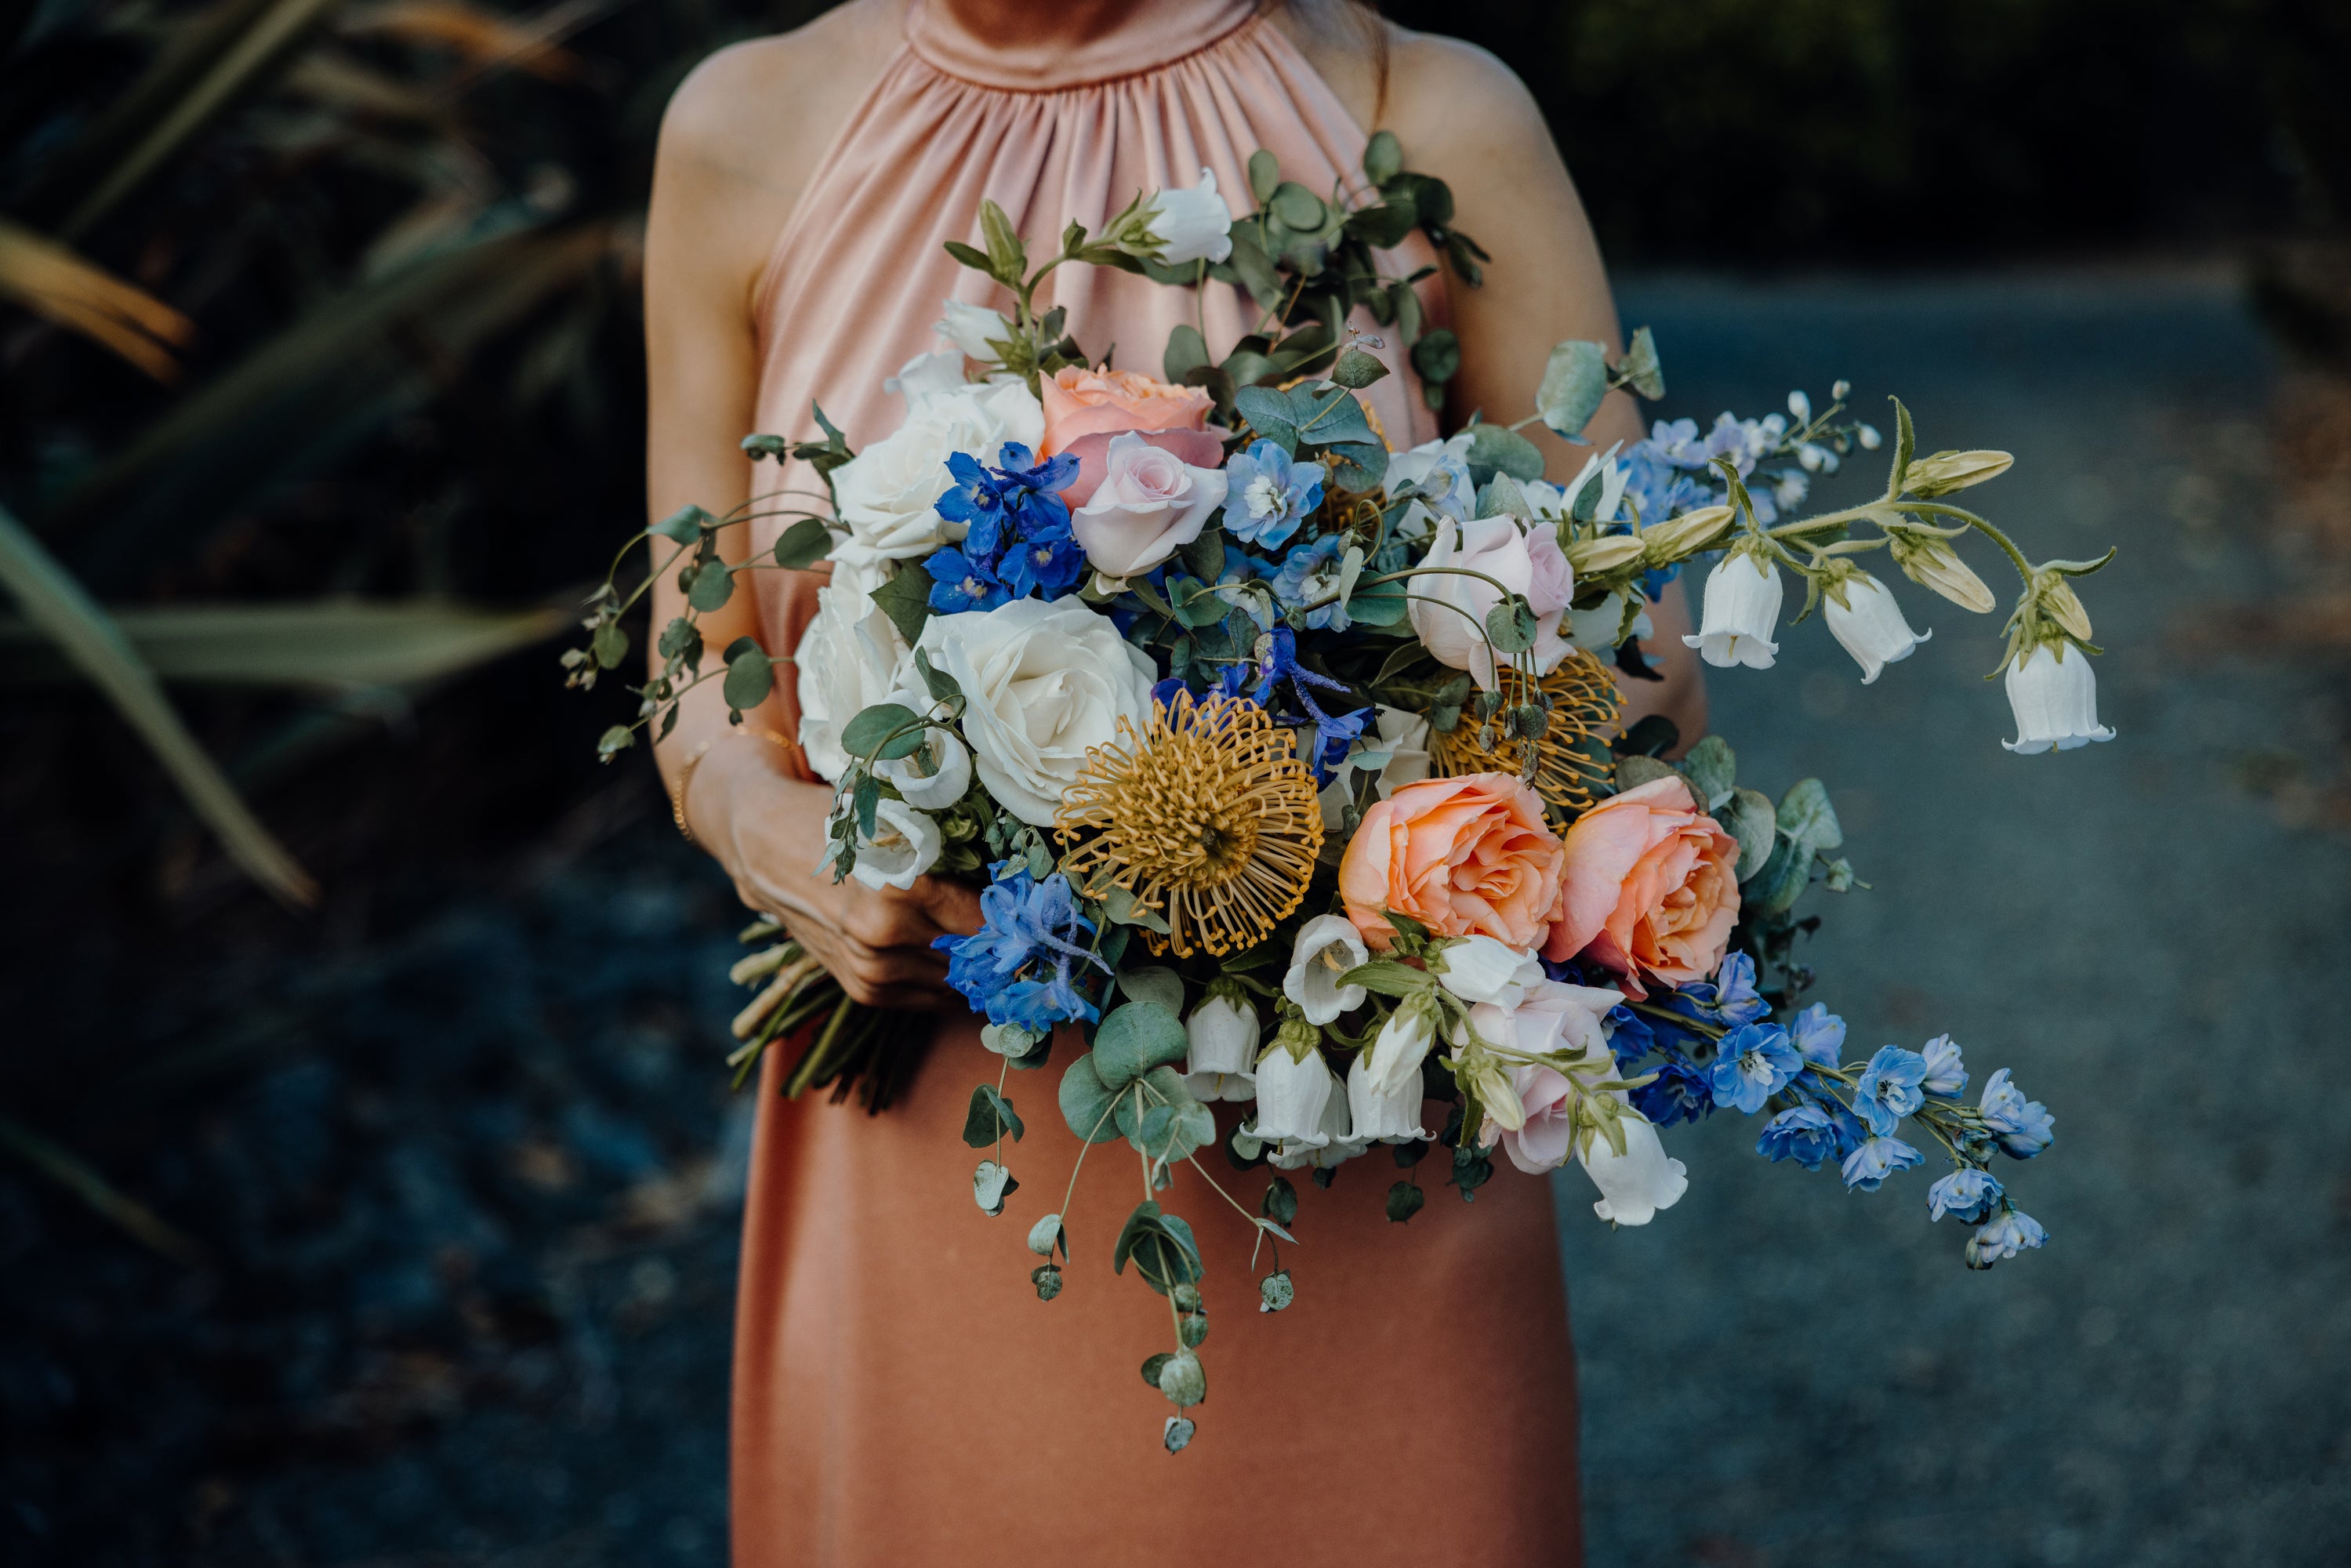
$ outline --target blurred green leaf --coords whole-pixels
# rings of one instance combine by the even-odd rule
[[[317,888],[312,879],[255,817],[172,709],[156,678],[103,611],[8,511],[0,507],[0,583],[16,599],[28,622],[57,644],[68,660],[105,693],[172,775],[193,810],[214,831],[237,863],[272,893],[289,904],[307,906],[316,901]]]
[[[137,657],[162,680],[195,684],[323,688],[404,685],[467,669],[553,635],[571,624],[571,613],[556,607],[496,612],[434,600],[396,603],[328,600],[297,604],[225,604],[112,610],[110,615]],[[23,619],[0,618],[0,674],[19,679],[61,674],[64,667],[43,655],[51,639]]]

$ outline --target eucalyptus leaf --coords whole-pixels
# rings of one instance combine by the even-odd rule
[[[1018,1188],[1019,1184],[1008,1168],[992,1160],[981,1161],[976,1170],[973,1180],[974,1197],[979,1207],[992,1218],[1002,1214],[1005,1199]]]
[[[1235,393],[1235,406],[1240,416],[1257,434],[1294,454],[1299,438],[1290,401],[1284,394],[1271,389],[1244,385]]]
[[[1131,1002],[1111,1011],[1100,1023],[1092,1053],[1093,1070],[1105,1087],[1121,1088],[1157,1066],[1182,1061],[1188,1051],[1188,1039],[1176,1013],[1152,1002]]]
[[[722,684],[722,693],[730,706],[738,710],[753,708],[766,699],[773,686],[774,674],[772,660],[747,635],[731,643],[725,655],[727,671]]]
[[[1172,383],[1184,384],[1189,372],[1213,365],[1207,347],[1197,328],[1188,323],[1177,325],[1170,333],[1163,359],[1163,370],[1165,379]]]
[[[687,596],[689,604],[696,611],[707,613],[722,608],[732,596],[734,590],[733,575],[723,563],[714,560],[696,570]]]
[[[1401,1223],[1407,1221],[1421,1209],[1425,1203],[1424,1190],[1410,1181],[1397,1181],[1389,1190],[1386,1200],[1386,1214],[1391,1222]]]
[[[1777,810],[1777,823],[1784,834],[1814,851],[1824,852],[1839,848],[1843,841],[1841,826],[1823,785],[1815,778],[1799,780],[1783,795]]]
[[[1617,378],[1645,400],[1656,402],[1666,396],[1666,386],[1652,329],[1644,325],[1635,331],[1623,359],[1617,368]]]
[[[870,706],[852,716],[839,733],[838,741],[843,751],[852,758],[872,757],[893,733],[916,722],[916,715],[903,706],[886,703]],[[902,755],[911,754],[911,747]]]
[[[1814,857],[1813,850],[1782,834],[1762,866],[1741,889],[1742,909],[1756,915],[1779,915],[1792,908],[1809,883],[1811,865]]]
[[[776,565],[788,570],[805,570],[829,556],[832,544],[831,538],[821,520],[812,517],[800,518],[780,535],[772,552]]]
[[[1362,171],[1374,186],[1383,186],[1403,171],[1403,156],[1399,141],[1393,132],[1382,129],[1368,139],[1362,159]]]
[[[1496,604],[1488,613],[1485,623],[1488,637],[1498,653],[1513,654],[1532,648],[1537,632],[1537,619],[1525,599],[1514,595],[1509,600]]]
[[[1128,1001],[1153,1004],[1172,1015],[1180,1017],[1184,1010],[1185,987],[1181,977],[1172,968],[1162,966],[1141,966],[1123,970],[1117,977],[1118,990]]]
[[[1572,340],[1560,343],[1551,352],[1536,397],[1536,406],[1545,424],[1562,437],[1576,440],[1597,411],[1609,388],[1604,346],[1593,341]]]
[[[1359,348],[1350,347],[1340,355],[1330,371],[1330,379],[1343,387],[1358,390],[1367,387],[1390,373],[1387,365],[1375,356]]]
[[[1458,337],[1450,329],[1437,328],[1422,335],[1412,348],[1411,358],[1415,369],[1426,382],[1439,384],[1448,382],[1458,373],[1460,363],[1460,349]]]
[[[1679,778],[1679,773],[1672,765],[1657,758],[1636,753],[1618,758],[1615,766],[1615,777],[1619,792],[1628,791],[1660,779]]]
[[[1521,483],[1541,478],[1545,462],[1540,450],[1526,438],[1500,425],[1482,422],[1472,427],[1468,461],[1473,483],[1483,486],[1498,474],[1506,474]]]
[[[937,670],[930,662],[925,651],[918,649],[913,653],[913,661],[927,689],[935,699],[944,702],[950,702],[963,695],[958,682],[946,673]]]
[[[964,1140],[971,1148],[987,1147],[997,1143],[1008,1133],[1016,1143],[1025,1134],[1025,1127],[1009,1102],[992,1085],[982,1083],[973,1091],[963,1132]]]
[[[1247,174],[1253,198],[1260,206],[1270,203],[1280,183],[1279,159],[1269,150],[1260,148],[1252,152],[1247,163]]]
[[[1102,1082],[1094,1068],[1092,1051],[1079,1056],[1064,1072],[1059,1087],[1058,1103],[1071,1131],[1083,1141],[1100,1144],[1113,1141],[1120,1136],[1112,1116],[1115,1092]]]
[[[1291,1304],[1295,1298],[1294,1285],[1287,1270],[1281,1270],[1266,1276],[1260,1282],[1260,1311],[1278,1313]]]
[[[1684,757],[1679,768],[1692,786],[1702,810],[1712,811],[1729,799],[1735,784],[1736,758],[1731,747],[1719,736],[1709,735],[1700,739]]]
[[[1769,857],[1777,836],[1774,811],[1769,798],[1752,789],[1734,788],[1726,807],[1717,814],[1717,820],[1739,842],[1740,852],[1734,875],[1742,883],[1754,876]]]
[[[696,541],[704,528],[716,523],[716,519],[704,508],[696,505],[688,504],[647,529],[648,534],[664,537],[682,545],[690,545]]]

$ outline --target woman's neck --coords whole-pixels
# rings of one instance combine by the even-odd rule
[[[1161,0],[927,0],[947,14],[958,29],[974,37],[1028,44],[1058,42],[1077,47],[1113,33]]]

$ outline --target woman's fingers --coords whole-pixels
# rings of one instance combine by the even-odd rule
[[[932,923],[946,935],[971,936],[982,928],[981,906],[978,890],[943,877],[928,876],[917,880],[911,892],[922,900],[925,910]]]

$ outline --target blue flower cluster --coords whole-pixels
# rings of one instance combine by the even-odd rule
[[[1314,698],[1315,690],[1346,693],[1346,684],[1306,668],[1298,662],[1295,633],[1287,627],[1278,627],[1259,636],[1249,662],[1224,666],[1205,695],[1244,696],[1272,712],[1277,722],[1298,729],[1300,755],[1313,771],[1318,787],[1327,785],[1353,744],[1372,724],[1376,710],[1369,706],[1334,714],[1326,711]],[[1155,699],[1168,704],[1187,683],[1173,676],[1154,686]]]
[[[2053,1140],[2053,1119],[2044,1104],[2028,1101],[2002,1068],[1987,1082],[1972,1113],[1956,1103],[1970,1079],[1958,1046],[1947,1034],[1915,1051],[1887,1044],[1855,1071],[1842,1063],[1845,1022],[1819,1003],[1804,1009],[1786,1029],[1770,1019],[1750,956],[1732,952],[1711,981],[1688,984],[1638,1007],[1621,1005],[1611,1013],[1612,1043],[1625,1076],[1655,1075],[1631,1095],[1635,1108],[1656,1125],[1697,1120],[1720,1107],[1750,1113],[1777,1107],[1757,1139],[1757,1152],[1771,1161],[1791,1160],[1812,1171],[1834,1162],[1849,1189],[1875,1192],[1891,1176],[1924,1163],[1921,1151],[1901,1136],[1905,1120],[1924,1119],[1955,1152],[1958,1168],[1934,1184],[1928,1194],[1931,1219],[1949,1215],[1978,1227],[1966,1246],[1969,1266],[1981,1269],[2045,1242],[2046,1232],[2017,1209],[1982,1164],[1994,1147],[2020,1160],[2036,1155]]]
[[[948,983],[995,1024],[1015,1024],[1034,1033],[1044,1034],[1058,1021],[1096,1021],[1100,1009],[1080,990],[1072,962],[1089,964],[1107,975],[1110,968],[1078,942],[1094,934],[1095,926],[1079,913],[1074,892],[1066,876],[1057,872],[1038,881],[1022,862],[1006,861],[990,867],[994,882],[980,894],[983,921],[981,930],[969,936],[944,936],[932,945],[949,955]]]
[[[1322,500],[1325,465],[1319,463],[1299,463],[1271,440],[1259,440],[1227,462],[1228,497],[1223,512],[1224,528],[1235,538],[1270,550],[1282,546]]]
[[[945,613],[992,610],[1016,598],[1056,599],[1074,590],[1085,573],[1086,559],[1071,532],[1069,508],[1059,494],[1076,479],[1080,461],[1070,453],[1039,460],[1025,444],[1007,442],[1000,450],[998,466],[987,466],[964,453],[952,454],[946,463],[957,484],[935,503],[940,517],[966,527],[962,543],[935,551],[924,563],[934,581],[927,599],[932,610]]]

